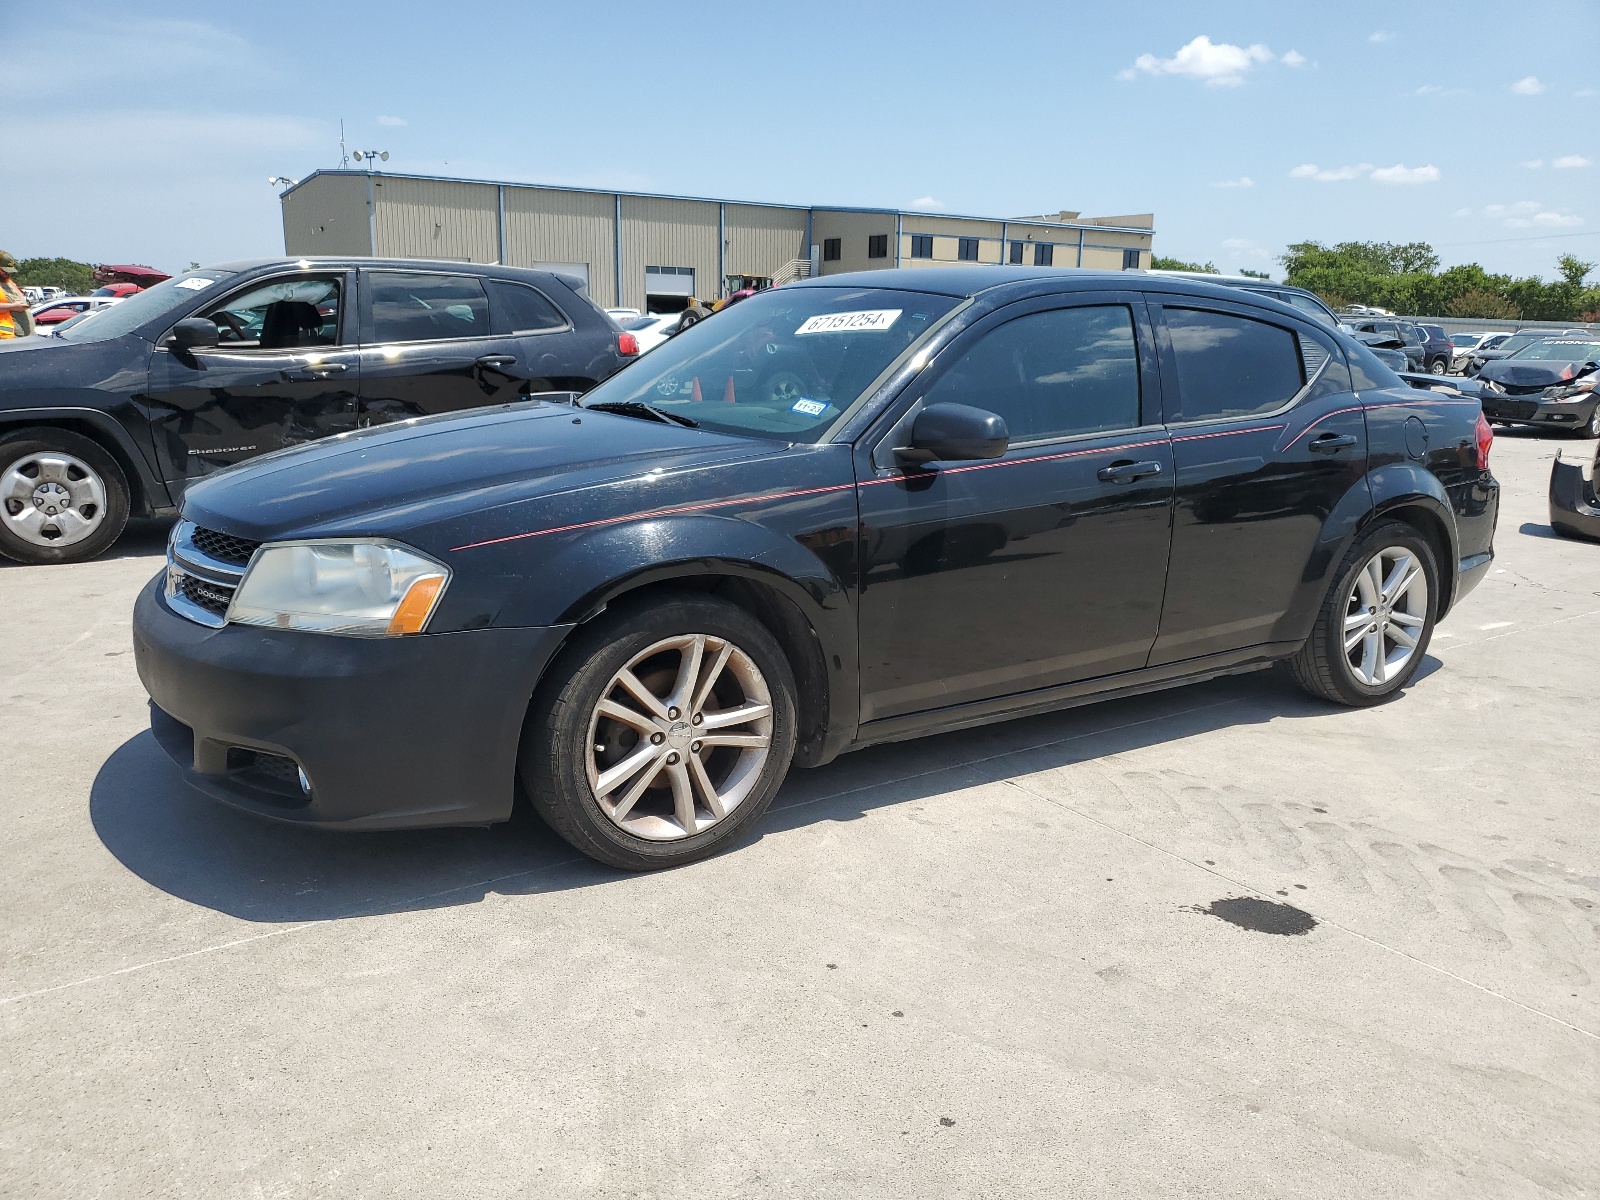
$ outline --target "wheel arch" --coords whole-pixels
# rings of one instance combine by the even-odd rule
[[[81,436],[95,443],[118,463],[128,484],[130,513],[135,516],[151,516],[172,509],[164,487],[151,476],[142,454],[127,431],[113,419],[93,409],[63,408],[42,408],[38,409],[0,410],[0,437],[30,429],[61,430]]]
[[[1439,572],[1440,601],[1438,607],[1439,619],[1447,614],[1455,598],[1459,560],[1459,550],[1453,510],[1443,486],[1433,474],[1420,467],[1405,464],[1381,469],[1372,475],[1373,507],[1359,528],[1363,531],[1379,520],[1390,519],[1403,521],[1416,529],[1429,543],[1435,554]]]

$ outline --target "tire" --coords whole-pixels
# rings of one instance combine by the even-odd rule
[[[74,563],[93,559],[110,547],[122,533],[129,515],[130,499],[127,480],[117,461],[98,444],[73,432],[46,427],[29,427],[0,437],[0,555],[29,565]]]
[[[1600,438],[1600,402],[1597,402],[1587,422],[1573,431],[1575,436],[1581,439],[1593,439]]]
[[[689,308],[684,311],[678,325],[678,332],[682,332],[700,321],[708,314],[704,311],[697,308]]]
[[[1359,537],[1345,556],[1318,614],[1310,637],[1289,663],[1297,682],[1311,694],[1346,706],[1361,707],[1382,703],[1402,691],[1425,657],[1437,615],[1438,569],[1432,547],[1414,527],[1401,521],[1381,521]],[[1399,588],[1399,603],[1383,594],[1368,571],[1369,564],[1381,556],[1381,575],[1391,577],[1402,556],[1408,556],[1417,571],[1412,583]],[[1349,619],[1373,617],[1371,624],[1354,627],[1352,651],[1347,652],[1345,632]],[[1413,630],[1414,645],[1406,648],[1393,631]],[[1390,604],[1401,619],[1388,621]],[[1353,664],[1352,653],[1361,659]]]
[[[519,753],[519,775],[536,811],[555,832],[581,852],[607,865],[636,872],[686,864],[714,854],[751,826],[770,805],[789,768],[796,740],[795,686],[789,662],[768,630],[743,609],[702,594],[653,595],[647,603],[614,607],[561,654],[530,707]],[[659,717],[622,678],[624,670],[656,699]],[[698,638],[701,650],[693,680],[683,673]],[[714,739],[731,735],[743,739],[739,745],[707,746]],[[693,711],[693,695],[712,685],[700,712]],[[724,718],[719,726],[700,725],[700,715]],[[727,720],[734,711],[755,714],[740,720]],[[671,700],[689,698],[681,710]],[[707,803],[707,788],[718,804]]]
[[[1428,363],[1428,372],[1437,376],[1443,376],[1448,374],[1449,368],[1449,360],[1442,356],[1437,356]]]

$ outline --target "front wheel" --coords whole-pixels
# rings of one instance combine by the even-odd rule
[[[613,611],[589,629],[561,656],[530,710],[519,758],[519,774],[534,807],[559,835],[591,858],[626,870],[645,870],[688,863],[713,854],[750,826],[769,806],[790,767],[796,736],[795,685],[787,659],[768,630],[741,608],[713,598],[688,594]]]
[[[117,461],[92,440],[64,430],[36,426],[0,438],[0,555],[27,564],[58,564],[84,561],[98,556],[118,538],[129,517],[129,488]]]
[[[1600,438],[1600,402],[1597,402],[1588,420],[1574,431],[1577,437],[1591,439]]]
[[[1314,695],[1348,706],[1371,706],[1397,694],[1415,674],[1426,652],[1437,616],[1438,570],[1432,549],[1414,527],[1397,521],[1383,521],[1362,535],[1346,555],[1309,638],[1290,663],[1298,683]]]

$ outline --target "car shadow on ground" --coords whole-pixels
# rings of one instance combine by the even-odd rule
[[[552,833],[523,802],[510,822],[490,828],[338,834],[267,821],[227,807],[191,791],[147,730],[120,746],[98,772],[90,796],[90,817],[103,845],[129,870],[156,888],[194,904],[247,920],[271,923],[330,920],[475,903],[490,894],[525,895],[607,883],[626,876],[582,857]],[[1306,696],[1280,671],[1265,671],[847,754],[824,768],[794,772],[745,843],[816,823],[855,820],[872,810],[1243,724],[1298,717],[1338,715],[1342,710]],[[1421,680],[1441,665],[1430,656],[1415,677]]]
[[[121,536],[107,551],[97,557],[96,561],[154,556],[163,554],[175,518],[145,518],[130,520]],[[0,568],[11,569],[29,569],[29,565],[0,556]]]

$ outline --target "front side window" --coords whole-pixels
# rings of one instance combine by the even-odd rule
[[[933,258],[933,237],[929,235],[911,235],[911,258]]]
[[[585,395],[584,406],[642,403],[691,419],[700,425],[720,432],[807,443],[820,441],[889,366],[916,348],[961,301],[955,297],[877,288],[804,287],[771,288],[691,326]]]
[[[1057,309],[1018,317],[989,332],[955,361],[924,395],[924,403],[961,403],[993,412],[1005,419],[1011,440],[1018,443],[1136,427],[1139,423],[1140,383],[1132,311],[1124,305],[1108,305]]]
[[[397,342],[485,337],[490,333],[488,301],[481,281],[477,277],[398,271],[371,271],[366,276],[371,297],[373,337],[376,342]]]
[[[888,254],[888,235],[884,234],[869,235],[868,242],[868,259],[886,258]]]
[[[214,307],[207,307],[202,313],[218,326],[218,348],[276,350],[334,345],[338,343],[342,285],[341,277],[309,277],[297,276],[262,283],[230,296]]]
[[[1053,243],[1036,243],[1034,250],[1034,265],[1039,266],[1053,266]]]
[[[1300,391],[1306,381],[1299,342],[1290,330],[1258,320],[1212,311],[1168,306],[1164,310],[1178,377],[1181,414],[1174,419],[1188,421],[1250,416],[1279,409]]]
[[[544,294],[527,285],[504,281],[491,281],[489,286],[493,291],[498,311],[496,326],[498,331],[508,333],[540,332],[565,328],[568,324],[566,317]]]
[[[961,237],[959,241],[958,250],[958,257],[960,261],[978,261],[978,238]]]
[[[823,243],[823,261],[837,261],[841,259],[842,238],[826,238]]]

